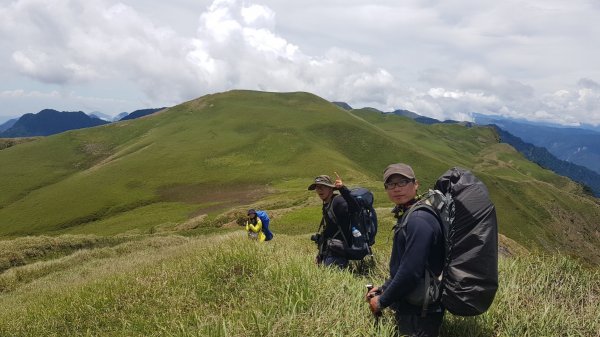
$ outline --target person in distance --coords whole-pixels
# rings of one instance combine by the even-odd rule
[[[266,237],[263,231],[263,224],[261,219],[257,215],[255,209],[250,209],[247,213],[246,231],[249,239],[256,240],[261,242],[265,241]]]

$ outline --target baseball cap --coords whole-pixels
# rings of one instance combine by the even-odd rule
[[[397,163],[395,164],[390,164],[384,171],[383,178],[384,184],[392,175],[397,174],[398,174],[410,179],[415,179],[415,175],[413,170],[409,165],[402,163]]]

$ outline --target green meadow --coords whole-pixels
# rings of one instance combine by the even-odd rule
[[[600,336],[599,309],[600,203],[576,183],[531,163],[510,146],[500,143],[493,129],[453,124],[423,125],[405,117],[385,115],[371,109],[346,111],[310,93],[280,93],[233,91],[202,97],[139,119],[32,139],[0,141],[0,336],[390,336],[394,325],[389,312],[376,324],[362,299],[365,283],[381,283],[385,277],[391,244],[392,208],[382,188],[381,173],[388,164],[401,161],[413,165],[423,192],[451,166],[467,167],[485,182],[496,206],[501,237],[500,288],[490,312],[474,318],[447,317],[443,330],[446,336]],[[377,238],[374,261],[345,272],[318,268],[313,263],[315,248],[309,238],[319,225],[321,201],[306,189],[316,175],[339,173],[348,186],[363,186],[373,190],[381,228]],[[248,207],[268,210],[276,239],[262,246],[247,241],[239,225]]]
[[[376,323],[363,299],[366,283],[380,284],[386,275],[384,266],[390,247],[384,240],[375,246],[374,264],[362,268],[358,263],[349,271],[316,267],[313,261],[315,248],[306,235],[290,235],[278,233],[273,241],[263,244],[248,241],[241,229],[229,233],[188,237],[177,235],[149,235],[128,237],[124,242],[104,242],[100,238],[93,244],[90,237],[60,236],[53,239],[58,243],[53,259],[43,258],[12,268],[0,275],[0,335],[5,336],[392,336],[394,325],[392,313],[388,311]],[[463,318],[447,314],[442,330],[443,336],[597,336],[600,326],[597,313],[600,308],[600,273],[566,257],[536,254],[500,258],[500,287],[492,307],[482,316]],[[74,253],[63,251],[64,246],[72,245],[79,240],[90,246]],[[22,238],[20,242],[31,247],[45,243],[32,238]],[[5,249],[6,242],[0,242],[0,249]]]

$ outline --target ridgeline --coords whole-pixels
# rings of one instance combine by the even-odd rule
[[[232,222],[248,205],[255,204],[281,215],[282,225],[306,228],[315,225],[315,217],[306,216],[317,206],[304,186],[317,174],[339,172],[348,185],[363,185],[375,191],[377,207],[389,207],[381,184],[381,171],[390,162],[404,161],[413,165],[423,189],[433,185],[438,176],[454,165],[470,169],[485,182],[497,207],[500,232],[523,246],[575,255],[596,263],[600,261],[600,207],[597,199],[588,196],[578,184],[531,163],[511,147],[499,142],[494,128],[439,124],[423,125],[405,117],[378,113],[369,109],[348,111],[309,93],[274,93],[243,91],[233,91],[203,97],[143,118],[87,129],[70,131],[21,144],[0,151],[0,187],[0,234],[9,237],[44,234],[93,234],[144,233],[176,230],[182,226],[205,232],[219,230],[222,225]],[[286,218],[294,219],[295,224],[286,224]]]
[[[600,204],[579,185],[529,161],[507,144],[501,144],[494,128],[446,124],[424,125],[406,117],[369,110],[345,110],[313,94],[234,91],[202,97],[142,118],[13,143],[0,150],[0,248],[1,336],[83,335],[280,336],[390,335],[394,323],[388,313],[376,327],[362,298],[365,283],[379,283],[385,278],[391,243],[389,238],[393,221],[381,181],[382,169],[392,162],[411,163],[424,190],[452,165],[468,168],[484,181],[496,206],[501,237],[500,290],[490,312],[475,318],[449,317],[443,328],[446,336],[516,336],[593,335],[598,333],[600,240]],[[320,218],[320,200],[306,188],[316,175],[338,172],[349,186],[361,185],[373,190],[380,222],[374,268],[345,272],[314,267],[315,248],[308,238],[317,228]],[[250,207],[269,210],[276,239],[262,246],[246,241],[237,222]]]

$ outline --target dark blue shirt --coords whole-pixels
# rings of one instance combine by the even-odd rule
[[[383,291],[379,301],[381,308],[391,306],[399,313],[414,314],[420,313],[421,308],[410,304],[403,299],[423,280],[426,266],[437,276],[441,275],[445,251],[443,234],[441,225],[436,216],[426,210],[420,209],[410,213],[406,226],[406,230],[399,229],[395,230],[390,263],[390,277],[382,287]],[[401,217],[397,222],[398,227],[402,221]]]

